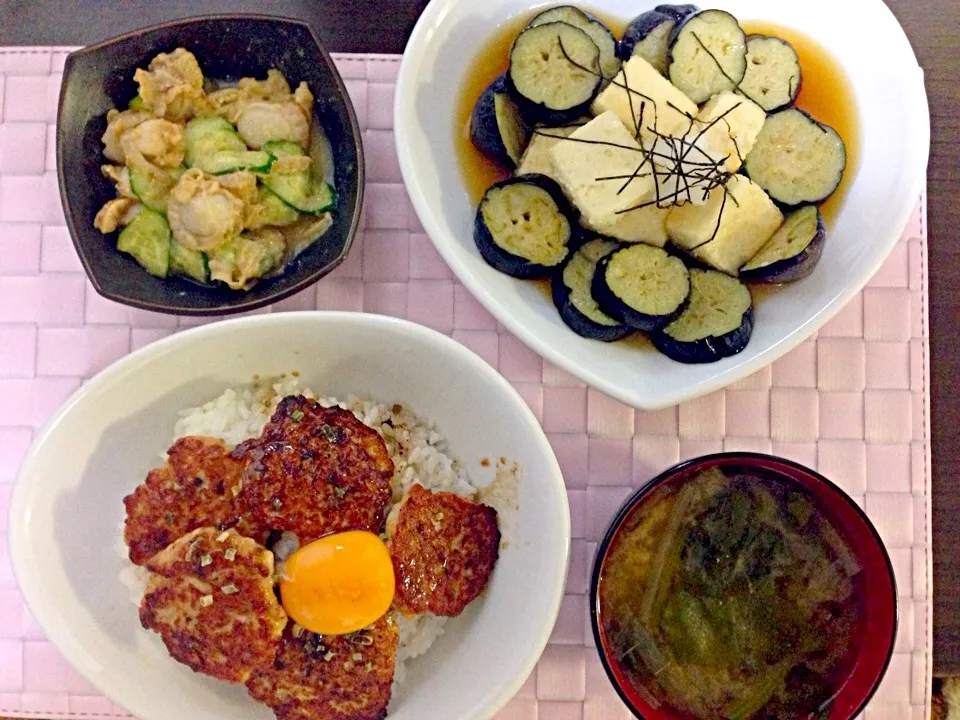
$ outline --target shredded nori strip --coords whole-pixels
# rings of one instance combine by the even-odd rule
[[[610,83],[626,91],[634,128],[634,138],[639,141],[647,101],[653,106],[653,126],[645,128],[659,139],[664,140],[673,151],[668,154],[651,149],[629,147],[614,142],[568,137],[535,130],[534,133],[560,140],[612,147],[639,153],[644,157],[632,174],[625,176],[600,176],[596,181],[625,180],[617,192],[619,196],[637,178],[653,176],[655,197],[650,201],[616,211],[617,215],[643,209],[655,205],[659,207],[684,200],[692,202],[692,190],[703,186],[703,200],[717,187],[723,187],[724,194],[714,231],[710,238],[690,250],[702,247],[717,238],[728,196],[739,207],[737,200],[725,186],[733,174],[723,169],[729,155],[715,162],[696,144],[710,129],[723,120],[730,127],[724,118],[739,107],[738,103],[710,121],[692,140],[667,135],[657,130],[657,104],[654,99],[630,87],[625,72],[623,83],[611,78]],[[570,56],[558,34],[557,39],[564,58],[576,68],[598,77],[602,75],[579,63]],[[661,195],[661,180],[668,180],[677,176],[677,190],[665,195]],[[727,79],[734,82],[694,31],[693,36],[710,56]],[[668,106],[688,118],[690,125],[688,132],[694,128],[697,119],[668,101]],[[705,156],[707,161],[688,160],[689,154],[695,150]],[[633,95],[641,97],[640,117],[634,113]],[[654,158],[667,161],[668,170],[660,171]],[[731,133],[737,155],[742,164],[743,158],[738,144]],[[582,127],[581,122],[561,127]],[[649,163],[650,173],[640,172]],[[744,96],[752,100],[747,93],[741,91]],[[691,165],[694,170],[686,170]]]

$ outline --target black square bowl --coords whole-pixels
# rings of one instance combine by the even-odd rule
[[[331,58],[307,23],[279,17],[247,14],[202,16],[149,27],[78,50],[68,56],[65,65],[57,119],[57,172],[67,225],[83,265],[96,290],[105,297],[127,305],[159,312],[186,315],[223,315],[250,310],[275,302],[302,290],[335,268],[346,257],[358,226],[364,186],[364,165],[360,131],[349,95]],[[99,168],[105,161],[101,137],[106,128],[106,112],[112,108],[125,108],[138,91],[132,77],[136,68],[145,67],[158,53],[171,51],[182,46],[196,55],[205,77],[225,81],[248,77],[265,78],[268,69],[275,68],[285,75],[292,87],[305,80],[315,96],[314,117],[327,133],[334,156],[337,200],[332,227],[278,277],[259,282],[251,291],[236,291],[221,287],[203,287],[173,276],[163,279],[148,274],[131,258],[115,249],[116,233],[104,235],[93,226],[96,213],[105,202],[115,196],[115,189]]]

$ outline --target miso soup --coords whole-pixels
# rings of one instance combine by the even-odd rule
[[[598,584],[598,621],[611,655],[628,684],[651,705],[686,717],[735,719],[824,717],[857,655],[858,625],[863,619],[863,571],[844,536],[823,513],[813,497],[784,478],[753,469],[711,468],[690,477],[673,479],[656,488],[631,511],[607,551]]]

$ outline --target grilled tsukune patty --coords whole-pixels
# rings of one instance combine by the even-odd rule
[[[479,252],[486,262],[499,271],[517,278],[528,279],[547,275],[566,259],[573,239],[574,227],[571,220],[573,213],[557,182],[544,175],[531,174],[512,177],[495,184],[486,191],[478,207],[475,220],[474,239]]]
[[[150,471],[145,480],[124,500],[127,516],[124,528],[124,538],[129,548],[131,562],[142,566],[155,554],[183,535],[197,528],[207,526],[229,527],[237,524],[241,513],[234,494],[244,467],[244,461],[231,457],[222,440],[210,437],[188,436],[178,440],[169,448],[167,463]],[[241,527],[245,535],[250,529]]]
[[[252,671],[271,666],[288,617],[275,597],[273,582],[274,563],[273,554],[253,540],[230,530],[223,531],[206,526],[185,535],[149,560],[146,567],[152,572],[140,608],[140,618],[142,626],[159,634],[172,657],[196,671],[233,682],[244,682]]]
[[[279,720],[381,720],[386,717],[386,709],[390,699],[399,636],[397,625],[388,613],[366,629],[346,635],[322,636],[306,631],[291,622],[284,634],[272,665],[253,673],[246,683],[248,691],[254,699],[271,707]]]
[[[288,396],[281,401],[260,436],[238,445],[233,454],[248,463],[241,478],[240,501],[257,524],[269,529],[296,533],[301,545],[333,532],[354,529],[380,533],[384,523],[386,506],[391,497],[390,481],[394,465],[380,435],[357,419],[352,412],[338,407],[325,408],[315,401],[302,396]]]
[[[405,615],[427,612],[443,616],[458,616],[484,589],[498,557],[500,537],[496,511],[491,507],[465,499],[449,492],[432,492],[415,483],[392,512],[388,525],[388,546],[393,562],[396,581],[395,607]]]

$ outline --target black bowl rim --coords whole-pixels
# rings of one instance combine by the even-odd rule
[[[273,292],[257,299],[246,299],[240,294],[226,304],[215,307],[183,307],[110,292],[103,288],[93,267],[82,248],[76,223],[66,196],[61,146],[63,139],[58,129],[56,141],[56,168],[59,193],[69,234],[88,279],[100,295],[116,302],[140,309],[167,314],[190,316],[225,316],[254,310],[283,300],[307,288],[331,272],[342,263],[352,248],[355,237],[359,229],[365,189],[365,162],[362,134],[353,104],[342,77],[331,55],[308,22],[285,16],[260,13],[214,13],[173,20],[138,29],[85,46],[68,54],[64,64],[60,94],[58,99],[57,128],[61,127],[60,119],[68,79],[77,58],[97,53],[110,46],[134,38],[167,29],[213,21],[253,20],[301,26],[308,32],[321,56],[332,71],[336,93],[344,103],[349,121],[351,137],[357,153],[357,191],[356,200],[351,209],[351,219],[342,250],[330,263],[307,274],[303,279],[284,289]]]
[[[896,579],[888,551],[873,523],[862,508],[844,491],[835,483],[811,468],[789,459],[764,453],[731,451],[705,455],[681,461],[655,476],[626,499],[609,524],[595,553],[589,589],[590,615],[591,628],[602,666],[613,688],[629,710],[639,719],[648,720],[634,705],[617,681],[601,640],[597,603],[599,580],[604,557],[610,544],[624,519],[644,497],[663,482],[697,465],[719,461],[726,463],[740,461],[747,462],[759,460],[777,462],[809,474],[830,490],[836,493],[851,507],[864,523],[880,550],[885,563],[893,591],[893,623],[886,655],[877,677],[869,691],[850,717],[855,717],[860,714],[875,694],[888,669],[893,654],[900,621],[900,605]]]

